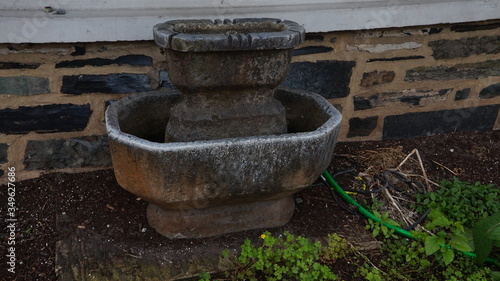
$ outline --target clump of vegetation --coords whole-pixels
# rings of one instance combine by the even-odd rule
[[[352,266],[357,268],[356,275],[360,278],[370,281],[396,280],[465,281],[500,281],[499,263],[500,253],[500,190],[492,185],[474,184],[454,179],[454,182],[442,181],[440,189],[417,196],[418,203],[412,206],[422,214],[430,209],[427,220],[416,230],[410,232],[414,239],[404,238],[396,234],[394,229],[380,223],[369,220],[366,227],[382,244],[380,251],[382,259],[374,262],[354,248],[343,238],[336,234],[329,234],[326,247],[301,236],[295,236],[287,232],[277,237],[272,236],[268,231],[263,234],[257,246],[247,239],[241,247],[241,253],[237,258],[240,265],[234,270],[226,273],[226,280],[337,280],[338,276],[331,271],[330,266],[343,259],[350,261]],[[381,205],[374,198],[372,213],[385,223],[399,226],[398,222],[390,218],[389,212],[379,212]],[[201,281],[211,280],[209,274],[204,273],[199,276]],[[477,259],[471,258],[472,252],[477,255]],[[484,264],[489,258],[490,264]],[[469,256],[461,254],[466,251]],[[498,263],[492,266],[491,261]]]
[[[309,239],[286,232],[282,235],[277,237],[272,236],[270,232],[266,232],[260,236],[263,242],[258,245],[253,245],[248,238],[241,247],[241,252],[238,258],[240,266],[233,272],[228,272],[228,277],[232,280],[306,280],[314,281],[317,280],[337,280],[338,276],[333,273],[327,265],[321,263],[322,247],[321,242],[313,242]],[[204,272],[200,277],[202,281],[210,280],[210,276]],[[336,246],[332,245],[331,250],[328,255],[331,256],[340,254],[334,252]]]
[[[492,215],[496,213],[500,212],[500,190],[492,184],[485,185],[478,182],[473,184],[466,181],[461,181],[456,178],[452,181],[441,181],[439,189],[435,191],[417,195],[417,199],[416,212],[423,213],[428,209],[435,209],[440,211],[448,219],[455,222],[459,222],[467,228],[472,228],[474,223],[481,219]]]

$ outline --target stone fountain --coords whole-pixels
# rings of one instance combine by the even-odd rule
[[[117,181],[125,189],[150,203],[146,214],[150,225],[163,235],[172,238],[192,238],[212,236],[251,229],[276,227],[286,224],[293,215],[294,205],[293,195],[310,185],[328,166],[332,158],[342,115],[327,101],[319,95],[304,91],[277,87],[286,76],[291,59],[291,50],[304,40],[305,30],[295,22],[273,19],[236,19],[231,21],[191,20],[168,21],[154,26],[155,41],[165,51],[170,79],[177,89],[135,94],[111,104],[105,114],[113,165]]]

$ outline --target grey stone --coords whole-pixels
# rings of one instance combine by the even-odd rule
[[[399,139],[408,138],[460,131],[470,132],[471,131],[487,131],[492,130],[499,112],[500,105],[492,105],[469,108],[424,112],[406,113],[408,114],[386,116],[384,120],[383,139]]]
[[[331,161],[342,116],[328,101],[318,95],[297,90],[277,89],[274,94],[287,110],[287,122],[294,133],[186,142],[162,143],[146,140],[162,134],[168,120],[171,108],[180,98],[179,92],[174,90],[156,93],[142,93],[129,96],[110,105],[106,113],[106,122],[115,173],[118,182],[122,187],[174,216],[160,219],[154,214],[158,209],[154,206],[147,216],[163,235],[170,237],[201,237],[207,235],[216,235],[242,229],[235,229],[229,221],[206,216],[200,210],[207,209],[207,214],[211,212],[221,213],[220,208],[227,206],[227,218],[233,218],[242,213],[239,204],[247,206],[270,200],[277,203],[262,203],[272,210],[276,209],[292,195],[314,182]],[[282,205],[281,215],[263,216],[259,225],[275,225],[284,223],[293,207],[293,198],[289,204]],[[252,228],[254,219],[241,215],[238,225],[245,225],[243,229]],[[197,232],[198,224],[201,220],[201,228],[211,225],[210,232]],[[180,222],[177,227],[171,225],[167,231],[164,227],[171,221]]]
[[[26,134],[31,132],[46,133],[80,131],[85,129],[92,113],[90,108],[90,104],[83,105],[65,104],[52,104],[29,107],[22,106],[14,109],[8,108],[0,109],[0,133],[9,134]]]
[[[0,164],[6,163],[8,160],[8,155],[7,153],[9,145],[5,143],[0,143]]]
[[[417,106],[421,107],[438,102],[444,102],[453,89],[430,90],[410,89],[396,92],[384,92],[375,94],[368,97],[358,96],[353,96],[354,104],[354,110],[365,110],[379,107],[400,106],[402,102],[404,105]]]
[[[49,79],[44,77],[22,76],[16,76],[14,77],[0,77],[0,94],[19,95],[30,95],[45,94],[50,93],[49,83]]]
[[[350,91],[349,84],[352,73],[352,69],[355,65],[355,61],[341,61],[327,60],[329,61],[305,62],[299,62],[291,64],[289,73],[282,85],[292,88],[300,89],[317,93],[328,99],[345,97],[349,95]]]
[[[429,46],[433,49],[433,57],[436,59],[447,59],[460,58],[467,57],[471,55],[488,54],[493,54],[500,53],[500,36],[484,36],[480,38],[478,37],[465,38],[454,40],[441,40],[433,41],[429,42]]]
[[[377,126],[378,118],[378,116],[373,116],[364,118],[355,117],[350,119],[349,122],[349,130],[347,134],[347,138],[357,137],[362,136],[369,136]]]
[[[411,82],[429,80],[438,80],[442,81],[460,79],[478,79],[493,76],[500,76],[500,60],[490,60],[483,62],[458,64],[452,67],[436,66],[438,67],[420,67],[407,70],[405,80]]]
[[[78,95],[88,93],[127,93],[148,91],[152,90],[151,81],[150,77],[146,74],[120,73],[112,73],[114,74],[100,75],[86,75],[88,74],[77,75],[63,76],[63,83],[61,87],[61,93]]]
[[[476,23],[469,24],[469,23],[464,24],[460,24],[451,26],[450,30],[456,32],[466,32],[483,30],[487,30],[500,28],[500,22],[496,22],[488,23],[484,24],[483,22],[480,22]]]
[[[232,21],[228,20],[221,21],[201,20],[179,20],[169,21],[155,25],[153,30],[155,41],[161,47],[177,51],[186,52],[225,51],[236,50],[288,49],[292,48],[304,41],[305,37],[305,31],[303,27],[294,22],[268,18],[270,19],[236,19]]]
[[[461,100],[468,99],[470,96],[471,89],[469,88],[464,88],[466,89],[458,90],[457,91],[455,95],[455,100]]]
[[[480,94],[479,92],[479,97],[482,99],[487,99],[494,98],[500,96],[500,83],[496,83],[488,86],[481,90]]]
[[[69,168],[96,167],[111,167],[111,162],[108,141],[106,136],[89,136],[67,139],[41,140],[34,140],[28,141],[24,161],[25,166],[27,170],[47,170]]]

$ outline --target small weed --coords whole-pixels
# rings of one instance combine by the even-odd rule
[[[327,246],[323,248],[321,255],[321,260],[325,263],[335,263],[337,259],[341,259],[345,257],[349,254],[349,247],[348,243],[346,239],[341,237],[338,234],[334,233],[328,235],[327,240]]]

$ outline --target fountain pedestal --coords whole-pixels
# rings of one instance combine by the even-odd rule
[[[342,116],[328,101],[314,93],[276,87],[284,78],[288,69],[291,48],[303,40],[305,30],[295,23],[271,19],[248,19],[222,22],[200,21],[173,21],[155,26],[155,41],[166,50],[170,78],[179,90],[172,90],[131,95],[110,105],[106,113],[106,122],[116,180],[125,189],[149,202],[147,214],[150,224],[160,233],[170,238],[204,237],[251,229],[276,227],[287,223],[293,214],[294,206],[292,195],[313,183],[328,166],[332,158]]]

